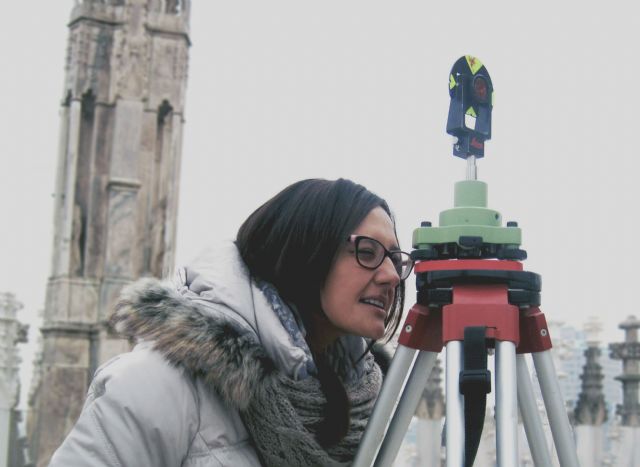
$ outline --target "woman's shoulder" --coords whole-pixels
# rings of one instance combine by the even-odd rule
[[[73,466],[86,465],[86,459],[92,459],[92,465],[100,466],[115,465],[143,465],[166,466],[180,465],[187,455],[200,426],[199,403],[193,380],[181,369],[173,366],[157,352],[145,345],[139,345],[131,352],[117,356],[100,367],[94,377],[82,412],[76,424],[56,453],[51,462],[52,466]]]
[[[101,366],[96,372],[89,390],[88,402],[99,398],[108,393],[109,398],[119,400],[137,409],[137,413],[153,415],[160,409],[167,410],[165,405],[169,400],[173,406],[181,405],[185,408],[198,402],[194,379],[182,368],[173,365],[168,361],[148,343],[140,343],[130,352],[116,356]]]

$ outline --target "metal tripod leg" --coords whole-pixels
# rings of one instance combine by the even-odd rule
[[[445,426],[446,440],[446,467],[462,467],[464,463],[465,426],[463,397],[459,389],[459,376],[462,366],[462,357],[463,343],[460,341],[449,341],[446,346],[446,422]]]
[[[518,453],[517,424],[518,420],[517,403],[516,359],[515,344],[509,341],[496,341],[495,371],[496,391],[496,401],[495,405],[496,417],[496,435],[497,465],[501,467],[514,466],[518,465]]]
[[[532,355],[545,405],[546,410],[560,464],[563,467],[579,467],[576,449],[571,428],[555,371],[550,351],[534,352]]]
[[[370,467],[375,459],[379,447],[384,438],[387,427],[402,391],[407,376],[415,358],[417,350],[402,346],[398,346],[388,371],[383,385],[364,433],[352,467]]]
[[[536,466],[552,466],[552,459],[548,447],[531,381],[527,364],[524,355],[517,355],[516,359],[517,371],[517,385],[518,401],[527,439],[532,456],[533,461]]]
[[[374,466],[381,467],[391,466],[397,455],[399,449],[405,436],[407,429],[414,414],[426,386],[427,381],[435,363],[437,354],[433,352],[420,351],[411,372],[406,384],[404,390],[377,457]]]

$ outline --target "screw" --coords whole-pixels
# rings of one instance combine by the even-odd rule
[[[515,221],[508,221],[506,224],[507,227],[517,227],[518,225],[519,224]]]
[[[421,227],[431,227],[432,225],[431,221],[422,221],[421,223]]]
[[[413,328],[412,329],[412,325],[409,324],[405,326],[405,332],[410,333],[411,333]]]
[[[546,329],[542,329],[540,332],[540,334],[542,337],[546,337],[548,333]]]

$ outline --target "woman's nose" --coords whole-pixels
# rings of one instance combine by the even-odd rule
[[[400,277],[390,257],[386,257],[382,263],[378,268],[377,273],[375,276],[377,282],[382,283],[390,283],[394,287],[398,285],[400,281]]]

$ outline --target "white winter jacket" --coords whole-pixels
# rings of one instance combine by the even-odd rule
[[[231,369],[242,349],[229,339],[224,328],[203,328],[202,317],[221,319],[257,337],[264,351],[280,371],[295,379],[307,377],[315,368],[304,338],[304,329],[295,314],[251,278],[234,244],[229,242],[201,256],[197,264],[180,270],[176,284],[159,283],[148,279],[131,286],[123,292],[123,302],[114,315],[115,324],[125,322],[130,336],[142,335],[153,337],[136,345],[133,351],[114,358],[98,369],[91,384],[85,405],[76,424],[52,458],[51,467],[91,466],[96,467],[166,467],[259,466],[260,462],[238,411],[229,401],[240,407],[258,382],[260,369],[247,363]],[[365,342],[361,337],[347,336],[344,348],[356,358],[365,350]],[[198,344],[206,331],[209,343],[212,331],[221,337],[214,347]],[[215,392],[211,390],[211,374],[223,387]],[[198,376],[184,368],[202,368]]]

